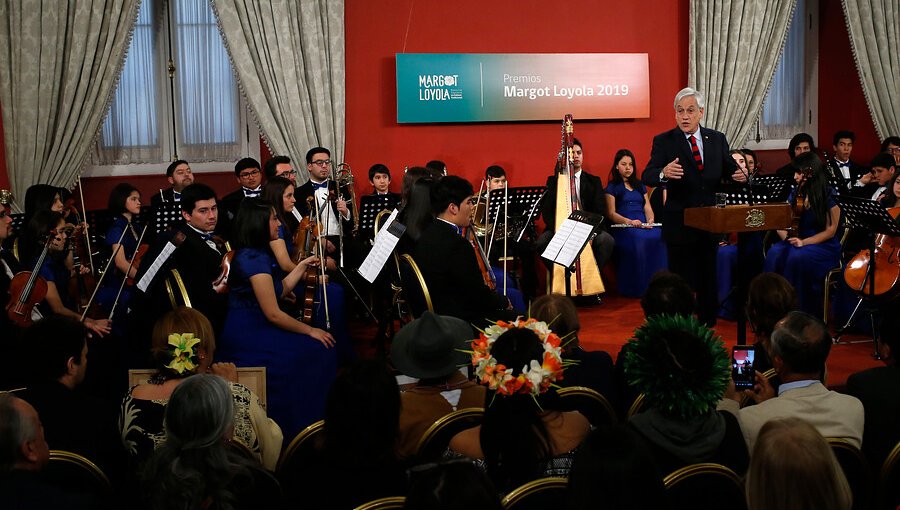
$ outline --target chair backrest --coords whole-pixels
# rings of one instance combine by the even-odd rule
[[[880,472],[878,487],[878,504],[876,508],[889,508],[893,510],[900,506],[900,442],[893,449],[883,463]]]
[[[296,467],[304,466],[309,463],[314,454],[317,440],[324,431],[324,420],[319,420],[298,433],[288,446],[282,453],[276,465],[276,472],[280,477],[287,472],[291,471]]]
[[[570,411],[578,411],[588,419],[593,426],[612,425],[618,421],[615,411],[610,403],[602,394],[591,388],[579,386],[561,388],[558,392],[563,410]]]
[[[420,439],[416,448],[416,455],[419,461],[425,462],[438,460],[446,449],[450,441],[458,432],[480,425],[484,415],[484,408],[466,408],[451,412],[439,419],[427,429]]]
[[[406,303],[408,304],[414,318],[420,317],[426,310],[434,312],[432,301],[423,275],[421,271],[412,256],[408,254],[402,254],[400,257],[400,273],[401,281]]]
[[[237,382],[245,386],[253,392],[260,400],[264,408],[267,404],[266,381],[266,367],[241,367],[236,369],[238,378]],[[152,376],[156,373],[156,369],[128,369],[129,388],[144,383]]]
[[[170,274],[165,277],[165,284],[170,302],[173,310],[182,305],[192,309],[192,304],[184,282],[178,270],[174,268],[170,270]]]
[[[386,497],[371,501],[357,507],[353,510],[403,510],[405,503],[405,497],[397,496],[393,497]]]
[[[502,505],[505,510],[534,510],[560,507],[560,502],[565,502],[568,479],[563,477],[545,477],[526,483],[512,491],[503,498]],[[597,507],[602,508],[602,504]]]
[[[632,403],[628,410],[626,414],[626,420],[646,410],[646,398],[644,394],[640,393],[635,399]]]
[[[847,480],[853,495],[853,509],[860,509],[869,508],[872,494],[872,478],[870,468],[868,463],[859,449],[844,438],[828,437],[827,440]]]
[[[99,500],[104,500],[112,494],[112,486],[107,476],[95,463],[76,453],[60,450],[50,450],[49,462],[42,472],[44,478],[49,484],[66,492],[80,494],[87,494],[95,497]]]
[[[735,510],[747,509],[742,480],[735,472],[723,465],[712,463],[699,463],[686,466],[675,471],[664,478],[664,485],[673,509],[708,510],[728,509]]]
[[[380,230],[384,221],[388,218],[393,211],[386,209],[379,212],[376,216],[374,222],[374,234],[377,234]]]

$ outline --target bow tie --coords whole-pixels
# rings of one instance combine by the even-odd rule
[[[181,193],[176,191],[173,191],[173,197],[175,201],[180,201],[181,195]]]
[[[213,237],[213,233],[199,233],[199,236],[205,241],[211,241]]]
[[[246,198],[247,197],[257,197],[259,196],[261,192],[261,188],[254,189],[250,189],[242,186],[242,190]]]
[[[850,166],[849,160],[848,162],[837,162],[838,167],[842,167],[841,168],[845,167],[849,168]]]
[[[327,180],[320,183],[317,183],[313,181],[310,181],[310,182],[312,186],[313,190],[325,188],[327,188],[328,184]]]

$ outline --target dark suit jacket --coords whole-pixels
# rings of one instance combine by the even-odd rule
[[[151,206],[156,207],[165,202],[174,202],[174,189],[171,187],[165,189],[160,192],[156,193],[151,197],[150,202]]]
[[[701,175],[693,158],[690,144],[681,129],[677,127],[654,137],[650,160],[642,175],[644,185],[656,187],[661,185],[659,174],[666,165],[677,158],[684,171],[683,177],[678,180],[670,180],[666,182],[667,196],[663,219],[663,236],[666,241],[680,243],[690,242],[684,227],[683,212],[685,208],[714,205],[716,188],[722,183],[731,181],[731,176],[736,168],[736,164],[729,154],[729,146],[724,134],[717,131],[701,127],[700,134],[702,138],[704,169]]]
[[[235,191],[225,196],[219,201],[220,215],[224,213],[229,221],[233,221],[236,216],[240,204],[245,197],[242,189],[240,188]]]
[[[583,211],[599,214],[608,219],[606,193],[600,177],[582,170],[580,177],[580,200]],[[552,175],[547,178],[547,194],[542,202],[542,213],[547,229],[551,230],[555,229],[557,183],[558,179],[556,175]],[[606,228],[609,220],[604,220],[602,228]]]
[[[900,400],[897,396],[900,391],[900,368],[884,366],[865,370],[851,375],[847,381],[847,393],[859,399],[863,403],[865,416],[862,449],[866,459],[875,466],[880,466],[892,449],[900,440]]]
[[[309,215],[309,209],[307,206],[307,199],[313,195],[313,189],[311,181],[308,181],[296,188],[295,195],[297,201],[296,206],[303,216]],[[353,216],[352,207],[349,220],[345,220],[341,216],[345,230],[345,236],[348,232],[347,228],[352,226]],[[348,202],[349,208],[350,193],[346,188],[342,188],[340,195],[344,197]],[[333,214],[338,215],[336,202],[332,201],[330,205],[332,209]],[[333,189],[334,185],[333,181],[329,181],[329,189]]]
[[[485,285],[481,275],[472,245],[455,231],[453,227],[438,219],[426,229],[420,238],[412,255],[423,274],[432,299],[435,313],[457,317],[471,323],[482,324],[486,318],[494,318],[497,311],[506,309],[508,300]]]
[[[865,174],[869,172],[869,168],[858,164],[850,159],[849,164],[849,169],[850,179],[845,179],[837,166],[837,161],[832,157],[829,163],[834,172],[837,179],[842,185],[842,191],[853,191],[859,189],[859,186],[854,186],[855,183]]]

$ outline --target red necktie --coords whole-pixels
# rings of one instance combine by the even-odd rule
[[[702,158],[698,147],[694,135],[690,135],[689,139],[691,146],[693,157],[697,166],[698,170],[702,173],[704,169]]]

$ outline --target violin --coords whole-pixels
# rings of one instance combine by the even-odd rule
[[[8,291],[11,297],[6,308],[8,317],[12,323],[21,328],[26,328],[32,324],[32,314],[34,307],[46,297],[48,289],[48,283],[38,274],[47,256],[51,244],[56,238],[57,232],[54,228],[48,235],[41,253],[32,271],[23,271],[16,274],[11,281]]]
[[[79,312],[86,308],[91,295],[98,284],[92,264],[92,256],[86,226],[82,221],[76,208],[71,207],[68,214],[76,220],[77,225],[69,227],[70,231],[67,240],[66,250],[73,252],[74,270],[74,278],[69,279],[68,290],[69,294],[78,307]]]
[[[133,257],[133,261],[132,265],[136,270],[139,269],[143,256],[149,251],[149,244],[140,244],[136,250]],[[126,281],[126,285],[132,286],[136,283],[134,277],[127,276]]]
[[[478,265],[484,282],[490,289],[495,290],[497,285],[496,276],[491,267],[486,254],[484,250],[475,237],[474,229],[470,227],[463,228],[463,237],[469,241],[473,248]]]
[[[797,189],[792,206],[792,222],[791,227],[787,230],[787,234],[786,238],[799,237],[799,230],[801,217],[805,209],[807,181],[812,175],[812,168],[805,168],[800,170],[801,177]]]
[[[880,297],[892,294],[900,277],[900,238],[880,234],[875,237],[874,244],[875,249],[874,260],[870,249],[861,250],[846,266],[844,272],[844,280],[851,289],[858,293],[864,294],[869,297]],[[888,211],[895,220],[900,214],[900,207],[888,208]],[[874,262],[874,272],[869,268]]]
[[[230,249],[223,257],[220,266],[221,270],[219,276],[213,281],[212,286],[215,292],[220,294],[224,294],[228,292],[228,280],[230,275],[231,267],[235,252]]]
[[[322,253],[323,247],[320,242],[320,231],[318,222],[315,216],[315,197],[310,195],[307,199],[307,207],[310,212],[309,216],[304,216],[294,233],[293,240],[295,248],[292,260],[295,264],[308,257],[315,255],[319,256],[321,261],[325,261]],[[308,266],[302,279],[304,290],[302,305],[302,312],[300,320],[307,324],[311,324],[313,316],[318,283],[320,274],[317,268],[313,266]]]

